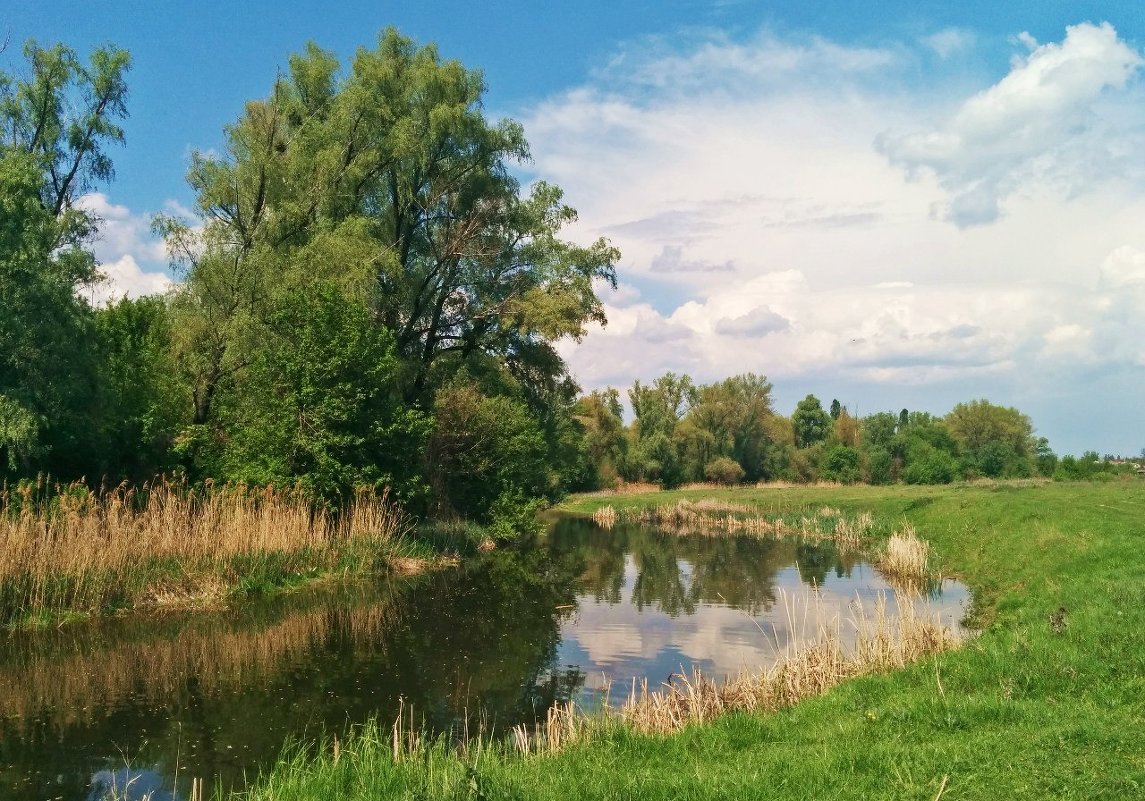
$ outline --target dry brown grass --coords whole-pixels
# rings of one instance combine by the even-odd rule
[[[618,517],[616,510],[612,505],[607,505],[596,510],[593,514],[592,518],[597,525],[606,530],[611,530],[616,524]]]
[[[906,524],[900,530],[893,533],[888,540],[884,550],[879,556],[876,563],[878,570],[890,581],[899,586],[916,587],[925,585],[930,580],[929,553],[929,543],[919,538],[912,526]]]
[[[337,516],[311,505],[300,492],[232,486],[195,491],[181,485],[163,482],[137,490],[126,485],[98,494],[81,485],[58,487],[32,486],[0,491],[0,624],[27,617],[72,611],[90,613],[114,607],[145,605],[212,605],[237,581],[270,568],[280,573],[309,573],[331,567],[348,547],[367,542],[372,546],[396,540],[405,526],[399,511],[384,497],[362,492]]]
[[[615,487],[578,494],[581,497],[607,497],[642,494],[657,493],[663,491],[661,484],[650,482],[626,482],[620,481]]]

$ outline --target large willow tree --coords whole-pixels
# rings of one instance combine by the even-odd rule
[[[333,55],[313,45],[293,57],[265,100],[250,102],[241,118],[227,130],[225,154],[195,156],[189,178],[198,196],[200,227],[165,219],[160,224],[186,275],[177,305],[178,356],[191,388],[195,420],[210,439],[241,401],[242,388],[257,365],[265,389],[267,342],[281,338],[282,306],[288,297],[298,325],[299,293],[321,297],[329,315],[330,291],[365,312],[349,316],[384,332],[383,340],[368,338],[373,348],[392,348],[393,365],[359,401],[376,405],[376,393],[388,393],[394,408],[433,409],[435,391],[459,370],[502,389],[510,385],[545,418],[545,398],[573,397],[565,366],[553,347],[557,339],[582,336],[589,321],[605,321],[594,283],[614,284],[618,253],[602,239],[587,247],[560,239],[561,229],[576,218],[556,187],[540,182],[524,192],[512,170],[528,161],[529,150],[519,123],[489,120],[482,113],[482,75],[388,30],[380,35],[376,49],[360,49],[345,72]],[[314,425],[301,405],[294,409],[296,434]]]

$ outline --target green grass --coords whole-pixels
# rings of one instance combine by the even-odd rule
[[[884,530],[905,519],[935,548],[946,571],[960,577],[976,595],[972,619],[983,631],[963,649],[889,675],[861,678],[783,712],[767,715],[735,714],[669,737],[640,736],[613,726],[556,756],[517,757],[496,744],[459,753],[439,743],[398,764],[391,755],[387,727],[352,738],[335,765],[329,745],[314,752],[293,751],[249,792],[252,799],[482,798],[699,799],[717,798],[946,799],[1129,799],[1145,795],[1145,484],[1139,482],[1027,485],[695,491],[690,498],[722,495],[785,512],[830,504],[849,514],[870,509]],[[607,503],[624,506],[666,502],[683,494],[663,493],[647,496],[572,499],[565,510],[587,513]],[[1056,632],[1049,618],[1064,606],[1065,626]]]

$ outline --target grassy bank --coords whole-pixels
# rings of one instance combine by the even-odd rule
[[[764,714],[733,712],[670,736],[640,734],[626,725],[607,726],[553,754],[521,757],[510,746],[474,745],[459,753],[440,745],[419,747],[416,758],[395,757],[389,727],[363,731],[349,741],[290,755],[250,793],[253,799],[394,798],[883,798],[952,799],[1135,798],[1145,792],[1145,584],[1145,488],[1135,483],[927,487],[751,489],[718,493],[723,500],[785,515],[810,515],[826,504],[851,517],[870,510],[877,535],[909,523],[930,543],[933,558],[968,584],[976,596],[972,619],[983,631],[971,643],[890,673],[856,678],[792,707]],[[694,501],[714,496],[707,488],[693,493],[574,499],[567,508],[589,514],[602,507],[648,506],[683,497]]]
[[[80,485],[48,488],[28,485],[16,491],[0,493],[0,626],[15,627],[138,609],[218,607],[240,596],[272,592],[338,575],[370,572],[391,567],[407,573],[428,556],[404,539],[405,524],[398,510],[383,497],[361,493],[337,516],[315,508],[297,492],[226,486],[197,492],[179,485],[160,484],[137,490],[125,487],[98,494]]]

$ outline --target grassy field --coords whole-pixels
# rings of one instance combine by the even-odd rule
[[[603,727],[586,740],[551,755],[517,756],[505,745],[472,746],[461,753],[440,744],[415,748],[413,755],[395,759],[389,726],[365,730],[343,742],[292,754],[250,791],[251,799],[483,798],[702,799],[712,798],[997,799],[1128,799],[1145,797],[1145,525],[1145,482],[1116,483],[755,489],[572,499],[566,509],[587,514],[610,503],[615,507],[660,504],[679,497],[720,497],[788,514],[828,504],[850,514],[872,511],[878,533],[909,523],[929,542],[940,567],[969,585],[976,597],[970,620],[982,633],[963,647],[889,674],[857,678],[786,710],[765,714],[734,713],[670,736],[641,735],[621,726]]]

